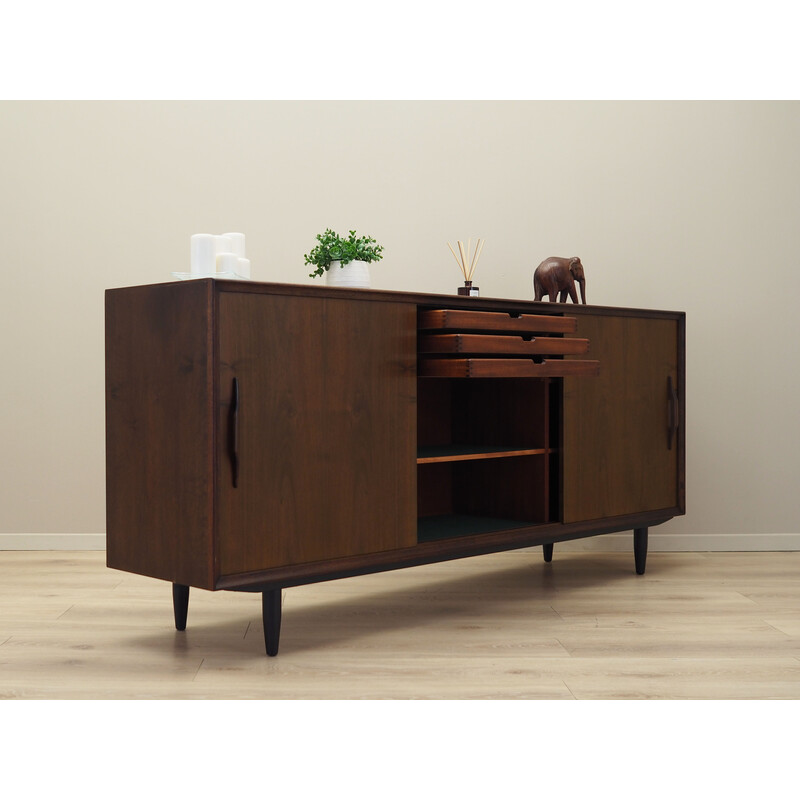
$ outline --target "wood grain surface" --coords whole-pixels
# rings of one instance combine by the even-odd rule
[[[213,376],[211,314],[212,294],[210,282],[203,281],[109,290],[106,294],[106,474],[108,566],[207,588],[212,588]]]
[[[467,331],[471,330],[528,333],[562,333],[575,332],[577,323],[574,317],[527,314],[518,312],[500,313],[492,311],[468,311],[470,310],[448,309],[420,310],[418,317],[418,326],[420,330],[456,330]]]
[[[239,485],[233,488],[227,447],[219,447],[217,492],[219,536],[219,573],[223,575],[413,546],[416,542],[416,515],[412,499],[416,494],[416,393],[414,307],[405,305],[309,297],[288,298],[223,292],[219,300],[220,384],[219,430],[224,430],[230,409],[225,399],[234,376],[239,380]]]
[[[421,377],[462,378],[518,378],[522,377],[533,378],[542,378],[572,376],[596,376],[599,372],[599,362],[595,360],[563,360],[557,359],[547,360],[537,363],[530,358],[504,358],[500,359],[482,358],[437,358],[424,356],[419,359],[418,371]]]
[[[591,380],[568,377],[563,380],[563,522],[571,522],[608,517],[631,512],[673,508],[679,514],[684,490],[678,467],[683,464],[681,439],[669,448],[669,420],[668,377],[683,391],[682,353],[680,348],[682,324],[679,318],[628,317],[588,314],[580,318],[579,333],[590,340],[590,354],[601,363],[600,376]]]
[[[589,343],[587,339],[572,338],[538,337],[530,338],[512,335],[468,334],[452,333],[454,334],[421,334],[418,338],[418,352],[422,354],[430,353],[453,354],[537,355],[580,354],[588,352]]]

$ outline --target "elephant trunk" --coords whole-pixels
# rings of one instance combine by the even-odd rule
[[[581,278],[583,279],[578,279],[579,287],[580,288],[581,302],[586,305],[585,292],[585,278]]]

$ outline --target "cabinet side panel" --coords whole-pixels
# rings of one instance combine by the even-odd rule
[[[220,295],[219,431],[230,430],[232,380],[238,381],[239,401],[237,413],[238,482],[233,486],[228,442],[222,445],[218,464],[220,574],[227,575],[413,546],[416,541],[416,439],[415,306],[411,305],[313,297],[287,297],[225,292]]]
[[[210,283],[205,281],[111,290],[106,292],[106,448],[107,566],[201,588],[214,588],[211,572],[212,479]]]
[[[668,378],[677,386],[679,357],[679,322],[673,319],[602,315],[581,315],[577,335],[589,338],[591,357],[600,360],[599,377],[564,378],[563,435],[563,522],[574,522],[663,509],[676,509],[679,505],[678,483],[679,447],[677,442],[668,447],[669,413]]]

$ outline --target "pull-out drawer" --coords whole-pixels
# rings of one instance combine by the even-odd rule
[[[573,333],[578,329],[575,317],[446,309],[421,309],[418,314],[418,376],[423,377],[460,378],[544,378],[589,375],[598,375],[600,362],[592,360],[564,360],[563,355],[582,355],[588,351],[590,340],[581,338],[564,338],[563,333]]]
[[[418,353],[423,354],[481,354],[503,356],[528,355],[572,355],[587,353],[589,343],[588,339],[459,333],[447,334],[423,334],[418,337]]]
[[[560,316],[551,316],[531,314],[522,314],[445,309],[429,309],[418,312],[418,330],[455,330],[527,334],[546,333],[574,333],[578,326],[575,318]]]
[[[512,358],[485,359],[481,358],[419,358],[418,374],[420,377],[475,378],[529,377],[536,378],[599,375],[599,361],[585,360],[544,360],[538,363],[532,359]]]

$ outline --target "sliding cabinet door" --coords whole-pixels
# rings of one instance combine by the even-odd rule
[[[683,314],[647,316],[645,311],[641,316],[617,316],[598,313],[579,316],[577,336],[589,338],[591,358],[599,359],[600,371],[597,377],[564,378],[563,400],[562,521],[575,522],[666,509],[683,511],[684,501],[683,461],[683,355],[684,321]]]
[[[415,308],[406,304],[312,297],[220,292],[219,300],[218,529],[219,574],[227,575],[411,546],[416,542],[415,423]]]

